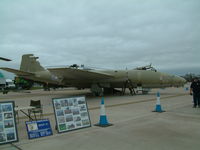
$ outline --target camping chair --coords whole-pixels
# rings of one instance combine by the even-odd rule
[[[36,121],[37,119],[36,114],[39,113],[40,115],[40,119],[43,118],[43,109],[41,103],[41,101],[39,100],[31,100],[30,102],[30,106],[36,107],[34,108],[29,110],[29,113],[30,117],[33,112],[35,119]]]

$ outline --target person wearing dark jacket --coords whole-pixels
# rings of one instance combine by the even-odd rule
[[[194,103],[193,108],[196,108],[198,104],[199,109],[200,107],[200,80],[199,82],[198,78],[195,78],[191,84],[190,89],[190,95],[193,95],[193,101]]]

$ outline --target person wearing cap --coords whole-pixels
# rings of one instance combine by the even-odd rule
[[[191,83],[190,90],[190,95],[193,95],[193,104],[194,102],[193,108],[196,108],[198,104],[199,109],[200,107],[200,80],[199,82],[198,78],[194,78],[193,82]]]

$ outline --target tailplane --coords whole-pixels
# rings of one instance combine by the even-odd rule
[[[36,60],[40,57],[36,57],[32,54],[26,54],[22,56],[21,64],[20,67],[20,71],[28,72],[32,73],[40,71],[44,71],[45,69],[40,65],[39,61]]]

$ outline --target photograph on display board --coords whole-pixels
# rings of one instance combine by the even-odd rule
[[[57,109],[61,109],[61,105],[59,101],[55,103],[55,108]]]
[[[74,121],[76,122],[81,121],[81,117],[80,116],[76,116],[75,118],[74,116]]]
[[[5,120],[4,118],[4,128],[13,128],[14,126],[13,118],[12,120]]]
[[[0,122],[3,121],[3,115],[4,114],[0,113]]]
[[[74,98],[73,100],[73,104],[76,108],[78,106],[78,102],[77,99]]]
[[[3,132],[4,131],[4,127],[3,123],[0,123],[0,132]]]
[[[72,123],[67,125],[67,129],[70,130],[75,129],[75,125],[76,124]]]
[[[79,99],[78,102],[79,105],[84,104],[85,104],[85,100],[83,99]]]
[[[13,118],[13,116],[12,112],[8,113],[4,113],[4,119],[9,119]]]
[[[14,102],[12,101],[8,101],[6,102],[0,102],[0,144],[4,144],[18,141],[18,137],[17,132],[16,122],[14,108]]]
[[[63,100],[60,101],[61,107],[65,107],[65,101]]]
[[[80,105],[80,111],[86,111],[87,107],[86,109],[86,105]]]
[[[67,115],[66,118],[66,122],[70,122],[73,121],[73,115]]]
[[[56,113],[57,116],[64,116],[64,111],[62,110],[57,110]]]
[[[4,143],[8,140],[6,140],[6,135],[3,131],[1,134],[0,132],[0,144],[3,143]]]
[[[81,115],[82,118],[84,118],[88,116],[88,113],[86,112],[82,112]]]
[[[63,115],[62,117],[58,117],[58,123],[60,124],[65,123],[65,117]]]
[[[73,106],[73,99],[69,99],[68,102],[68,106]]]
[[[59,127],[60,131],[66,131],[67,127],[66,129],[66,124],[59,124],[58,129]]]
[[[89,119],[86,119],[82,120],[83,127],[84,126],[88,126],[90,124],[90,120]]]
[[[73,115],[79,115],[80,113],[80,111],[78,107],[74,108],[72,110]]]
[[[67,114],[72,114],[72,110],[68,107],[67,106],[64,110],[64,113]]]
[[[82,127],[82,123],[81,122],[77,122],[76,125],[78,127]]]
[[[8,104],[2,104],[2,111],[4,112],[8,112],[12,111],[12,105]]]
[[[15,131],[12,127],[11,129],[8,129],[6,133],[7,140],[9,140],[10,141],[15,139]]]
[[[61,98],[56,98],[52,99],[55,115],[55,117],[59,133],[64,132],[70,131],[72,130],[79,129],[87,127],[90,127],[91,125],[90,117],[89,116],[87,104],[84,96],[79,97]]]

